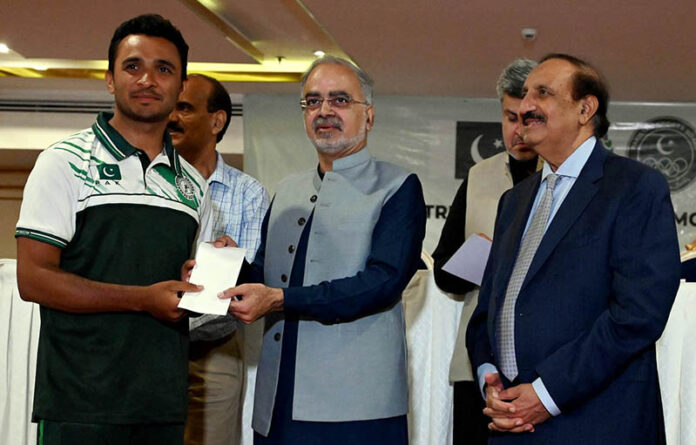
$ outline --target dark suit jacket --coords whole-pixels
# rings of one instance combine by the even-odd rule
[[[575,183],[545,233],[518,296],[515,314],[515,343],[520,382],[529,384],[539,376],[562,413],[537,426],[536,432],[519,435],[503,434],[492,438],[493,443],[650,444],[663,441],[664,433],[654,345],[664,329],[679,283],[679,252],[672,207],[667,183],[660,173],[635,161],[613,155],[598,142]],[[493,243],[478,302],[467,331],[467,346],[474,369],[486,362],[499,365],[496,332],[497,320],[525,227],[540,181],[538,172],[506,193],[500,200]]]

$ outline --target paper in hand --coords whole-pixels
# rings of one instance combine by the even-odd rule
[[[478,235],[475,234],[470,236],[443,267],[443,270],[458,277],[474,283],[480,286],[482,281],[483,275],[490,251],[492,242]]]
[[[216,248],[211,243],[201,243],[198,247],[195,260],[196,264],[193,269],[190,279],[191,283],[204,286],[204,290],[197,292],[186,292],[179,303],[178,307],[202,314],[210,314],[223,315],[228,312],[229,299],[220,299],[217,295],[227,289],[235,286],[245,255],[246,249],[235,247]]]

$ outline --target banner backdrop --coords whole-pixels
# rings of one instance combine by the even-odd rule
[[[462,175],[475,163],[504,150],[500,123],[501,115],[499,102],[495,99],[383,96],[375,99],[376,124],[368,136],[368,150],[376,157],[396,164],[418,175],[423,185],[428,213],[428,222],[424,247],[429,253],[434,250],[452,200],[460,184]],[[631,157],[660,170],[666,177],[670,185],[681,247],[696,240],[696,103],[635,103],[622,102],[610,104],[609,117],[612,123],[605,145],[618,154]],[[272,195],[279,180],[290,173],[316,168],[317,162],[315,151],[305,134],[298,95],[267,95],[255,94],[244,97],[244,119],[245,171],[259,179]]]

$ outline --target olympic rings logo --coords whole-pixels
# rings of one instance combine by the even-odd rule
[[[669,178],[675,178],[685,173],[689,168],[689,161],[684,158],[671,159],[664,157],[659,159],[652,157],[641,158],[642,162],[647,165],[658,170]]]

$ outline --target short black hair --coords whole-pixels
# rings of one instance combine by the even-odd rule
[[[561,53],[553,53],[545,56],[539,61],[539,64],[551,59],[560,59],[568,62],[575,66],[577,70],[573,77],[573,99],[577,101],[588,95],[596,96],[598,103],[598,108],[593,118],[594,134],[597,138],[601,138],[607,134],[610,124],[607,115],[609,99],[608,88],[605,81],[596,69],[586,61],[570,55]]]
[[[144,14],[128,20],[124,22],[116,29],[110,43],[108,51],[108,70],[113,73],[116,53],[119,45],[123,39],[130,35],[140,34],[155,37],[160,37],[166,39],[176,46],[180,57],[181,65],[181,78],[183,81],[186,77],[188,46],[181,33],[169,20],[165,19],[160,14]]]
[[[229,94],[221,83],[216,79],[206,75],[200,74],[193,74],[189,77],[197,77],[202,78],[209,82],[212,88],[211,92],[207,100],[207,110],[210,114],[220,110],[224,111],[226,118],[225,124],[222,129],[217,135],[216,141],[219,143],[222,139],[230,123],[232,110],[232,103]]]

